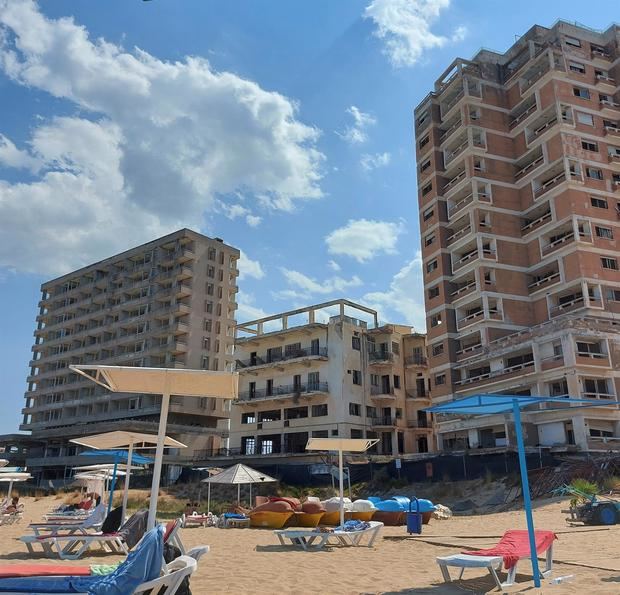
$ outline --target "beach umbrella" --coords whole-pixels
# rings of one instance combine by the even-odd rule
[[[17,482],[21,482],[26,481],[32,478],[31,473],[19,472],[10,472],[2,471],[0,474],[0,482],[8,482],[9,484],[7,498],[10,498],[12,490],[13,484]]]
[[[177,397],[207,397],[231,400],[236,399],[238,394],[238,373],[214,372],[200,370],[167,368],[151,368],[97,365],[93,366],[73,366],[69,369],[86,377],[109,390],[115,392],[145,394],[154,394],[162,396],[149,507],[147,530],[152,529],[155,525],[157,510],[157,503],[166,433],[167,420],[171,394]]]
[[[365,452],[380,441],[377,439],[355,439],[333,438],[310,438],[306,446],[306,451],[338,451],[340,514],[340,525],[344,525],[344,480],[343,457],[343,452]]]
[[[9,461],[6,459],[0,459],[0,467],[6,467],[8,465]]]
[[[151,449],[157,447],[157,435],[126,431],[113,431],[109,432],[71,440],[71,442],[92,448],[97,450],[97,452],[90,451],[94,457],[97,453],[103,455],[112,452],[116,453],[118,452],[123,453],[126,451],[113,451],[108,449],[129,448],[125,455],[118,455],[130,465],[131,465],[133,458],[140,455],[134,455],[134,449]],[[181,448],[186,448],[186,445],[166,435],[164,441],[164,447]],[[125,518],[128,498],[129,478],[127,476],[124,487],[122,510],[122,517]],[[149,459],[147,464],[153,463],[153,459]]]
[[[519,462],[526,519],[530,547],[531,561],[535,587],[540,587],[541,575],[539,569],[536,549],[534,527],[527,469],[521,419],[521,410],[526,407],[535,407],[539,410],[540,405],[552,402],[565,405],[562,407],[554,407],[551,411],[555,414],[558,410],[566,409],[574,413],[576,409],[590,407],[617,406],[617,402],[603,403],[589,399],[558,397],[491,394],[483,394],[469,396],[447,402],[425,409],[426,412],[437,414],[482,415],[500,414],[513,415]]]
[[[250,490],[252,484],[256,484],[272,482],[277,482],[278,480],[268,475],[250,467],[242,464],[236,464],[201,481],[208,484],[208,502],[207,511],[210,511],[210,496],[211,484],[237,485],[238,491],[237,500],[240,501],[240,486],[250,484]],[[250,493],[250,501],[251,499],[251,491]]]

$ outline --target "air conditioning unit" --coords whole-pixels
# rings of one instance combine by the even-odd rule
[[[290,423],[289,424],[289,420],[285,420],[284,423],[284,427],[289,427]]]

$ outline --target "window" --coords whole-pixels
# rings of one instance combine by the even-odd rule
[[[400,353],[400,346],[398,342],[392,341],[391,344],[392,353],[396,355],[399,355]]]
[[[470,108],[469,115],[471,121],[477,121],[480,119],[481,115],[480,110],[477,108]]]
[[[434,211],[431,207],[431,209],[427,209],[423,214],[423,220],[426,221],[433,217],[434,213]]]
[[[399,389],[401,388],[400,377],[399,375],[394,375],[393,378],[394,389]]]
[[[377,416],[377,411],[376,407],[372,406],[367,406],[366,409],[366,417],[369,418],[376,418]]]
[[[435,287],[429,289],[428,292],[428,298],[431,299],[435,298],[439,296],[440,292],[439,286],[435,286]]]
[[[580,74],[585,74],[586,72],[585,67],[582,63],[572,62],[569,62],[569,70]]]
[[[353,416],[361,416],[361,407],[359,404],[355,403],[349,403],[349,414]]]
[[[620,302],[620,289],[610,289],[612,288],[606,290],[606,297],[607,301],[613,301]]]
[[[485,171],[485,160],[477,157],[474,157],[473,163],[473,167],[474,171],[480,172]]]
[[[273,379],[267,379],[266,382],[265,395],[268,396],[272,396],[273,394]]]
[[[417,125],[419,126],[423,124],[426,120],[428,117],[428,110],[423,110],[425,111],[421,112],[417,119]]]
[[[315,438],[328,438],[329,436],[329,431],[327,430],[313,430],[312,433],[312,437]]]
[[[427,247],[434,243],[436,238],[434,234],[430,234],[425,238],[424,243],[426,247]]]
[[[208,248],[208,251],[207,256],[209,260],[214,261],[215,261],[216,257],[216,250],[213,248]]]
[[[602,198],[594,197],[590,197],[591,205],[596,208],[607,209],[608,205],[607,200],[606,200]]]
[[[207,295],[213,296],[214,294],[214,284],[210,283],[207,283],[206,287],[206,291]]]
[[[372,386],[379,386],[379,375],[375,374],[371,374],[370,377],[370,381]]]
[[[428,144],[430,140],[430,136],[428,135],[424,136],[419,142],[419,148],[421,149]]]
[[[606,379],[583,379],[584,387],[584,391],[587,396],[594,394],[605,395],[609,394]]]
[[[301,343],[295,343],[286,345],[284,351],[285,357],[292,358],[301,356]]]
[[[202,370],[203,369],[208,370],[209,368],[209,356],[202,356],[201,363]]]
[[[444,353],[444,346],[443,342],[441,342],[433,345],[432,346],[432,355],[434,356],[438,356]]]
[[[352,336],[352,349],[360,351],[361,349],[361,341],[360,337],[356,336]]]
[[[435,259],[426,264],[426,269],[427,273],[430,273],[434,271],[438,268],[438,263],[437,259]]]
[[[613,232],[611,228],[610,228],[595,226],[595,230],[596,236],[601,238],[613,240]]]
[[[320,390],[320,381],[319,370],[314,372],[309,372],[307,376],[307,383],[309,391],[314,390]]]
[[[437,386],[444,385],[446,381],[446,375],[444,374],[437,374],[439,375],[435,375],[435,385]]]
[[[338,436],[339,434],[338,429],[332,429],[331,431],[331,435],[334,436]]]
[[[421,164],[420,169],[421,174],[431,167],[431,160],[429,159],[427,160]]]
[[[432,182],[422,187],[422,196],[424,196],[431,192],[432,188]]]
[[[256,441],[254,437],[242,437],[242,443],[241,448],[243,453],[248,455],[255,454],[256,450]]]
[[[605,257],[601,258],[602,267],[605,269],[613,270],[618,271],[618,261],[614,258]]]
[[[585,170],[586,176],[593,179],[603,180],[603,175],[602,170],[590,167],[586,167]]]
[[[308,418],[308,407],[294,407],[290,408],[284,410],[286,420]]]
[[[312,417],[316,417],[327,416],[328,414],[328,405],[326,404],[321,404],[319,405],[313,405],[312,408]]]
[[[352,381],[354,385],[360,385],[362,384],[361,377],[361,371],[357,370],[353,370],[352,373]]]
[[[602,355],[601,345],[598,343],[594,343],[579,341],[576,342],[577,350],[578,354],[581,355],[589,356],[593,354],[596,355]]]
[[[215,267],[211,265],[208,265],[207,268],[207,277],[212,278],[216,277],[215,276]]]
[[[351,439],[362,439],[363,437],[363,431],[359,429],[353,429],[353,427],[350,431],[350,435]]]
[[[272,410],[266,411],[259,412],[259,420],[258,418],[259,423],[278,421],[282,420],[281,419],[281,410]]]
[[[213,302],[209,301],[206,301],[205,304],[205,311],[208,313],[212,313],[213,311]]]
[[[256,415],[255,411],[250,413],[243,413],[241,423],[244,424],[251,424],[256,423]]]
[[[565,37],[565,43],[570,46],[580,48],[581,46],[581,42],[579,39],[572,37],[567,37],[569,36]]]
[[[590,94],[588,89],[581,88],[577,87],[573,87],[573,95],[576,97],[584,99],[588,99],[590,98]]]
[[[587,114],[582,112],[576,112],[577,118],[578,123],[591,126],[594,126],[594,122],[593,117],[591,114]]]
[[[587,151],[594,152],[598,152],[598,144],[596,143],[582,140],[581,144],[583,149]]]
[[[430,323],[430,327],[434,327],[438,326],[442,324],[441,314],[436,314],[431,316]]]

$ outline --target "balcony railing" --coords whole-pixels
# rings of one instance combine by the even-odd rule
[[[537,166],[544,162],[544,157],[541,155],[533,161],[517,171],[515,174],[515,178],[517,179],[523,176],[529,172],[534,170]]]
[[[388,363],[394,361],[394,355],[392,352],[382,351],[373,351],[368,353],[369,363],[379,363],[384,362]]]
[[[450,189],[456,185],[462,180],[465,179],[466,175],[465,169],[451,179],[445,184],[443,188],[444,192]]]
[[[534,367],[535,365],[534,361],[528,361],[498,370],[493,370],[480,375],[459,380],[458,380],[453,384],[459,385],[468,384],[513,373],[514,372],[523,370],[527,368]]]
[[[297,395],[313,393],[328,393],[328,382],[318,382],[314,383],[295,385],[288,385],[274,386],[272,390],[268,392],[267,389],[259,389],[239,392],[238,401],[250,401],[254,400],[276,398],[282,396]]]
[[[374,396],[394,396],[394,389],[395,388],[391,387],[371,386],[370,394]]]
[[[537,107],[536,103],[531,104],[525,111],[518,115],[512,118],[509,125],[510,129],[514,128],[521,122],[525,120],[528,116],[536,111]]]
[[[549,211],[543,215],[531,221],[530,221],[521,228],[522,233],[525,235],[544,223],[551,220],[552,216],[551,212]]]
[[[448,245],[449,245],[454,242],[458,239],[465,236],[471,232],[471,227],[472,226],[468,225],[467,226],[455,232],[446,238],[446,241]]]
[[[412,365],[423,366],[427,365],[427,358],[422,356],[414,355],[410,356],[405,357],[405,364],[408,365]]]
[[[326,347],[322,348],[316,349],[301,349],[295,350],[279,355],[273,355],[273,354],[263,357],[256,356],[256,358],[245,360],[236,359],[237,366],[243,368],[258,366],[281,362],[306,357],[327,357],[328,353]]]
[[[411,420],[407,420],[407,427],[412,428],[424,429],[428,429],[432,428],[432,423],[430,420],[418,419]]]
[[[412,399],[416,399],[429,400],[430,398],[430,393],[425,391],[413,390],[407,390],[406,393],[406,398]]]
[[[392,427],[397,425],[398,421],[396,417],[386,416],[383,417],[371,418],[371,427]]]
[[[537,291],[540,287],[550,283],[551,282],[560,279],[560,273],[556,271],[529,284],[528,285],[528,289],[530,292]]]
[[[440,142],[443,143],[453,132],[461,127],[462,123],[462,122],[459,118],[456,122],[447,129],[440,134]]]
[[[582,392],[582,398],[590,399],[611,400],[616,400],[616,395],[611,393],[589,392]]]
[[[451,297],[459,297],[465,294],[471,290],[476,288],[476,281],[474,280],[464,285],[451,293]]]

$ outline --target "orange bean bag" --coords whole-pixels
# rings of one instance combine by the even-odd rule
[[[304,513],[313,514],[317,514],[321,512],[325,512],[324,506],[319,502],[304,502],[301,507]]]
[[[288,502],[281,500],[276,502],[271,501],[264,504],[258,506],[253,509],[250,514],[257,512],[293,512],[292,508]]]
[[[270,502],[277,502],[282,501],[287,502],[290,506],[292,510],[297,511],[301,511],[301,503],[299,499],[290,497],[269,497]]]

